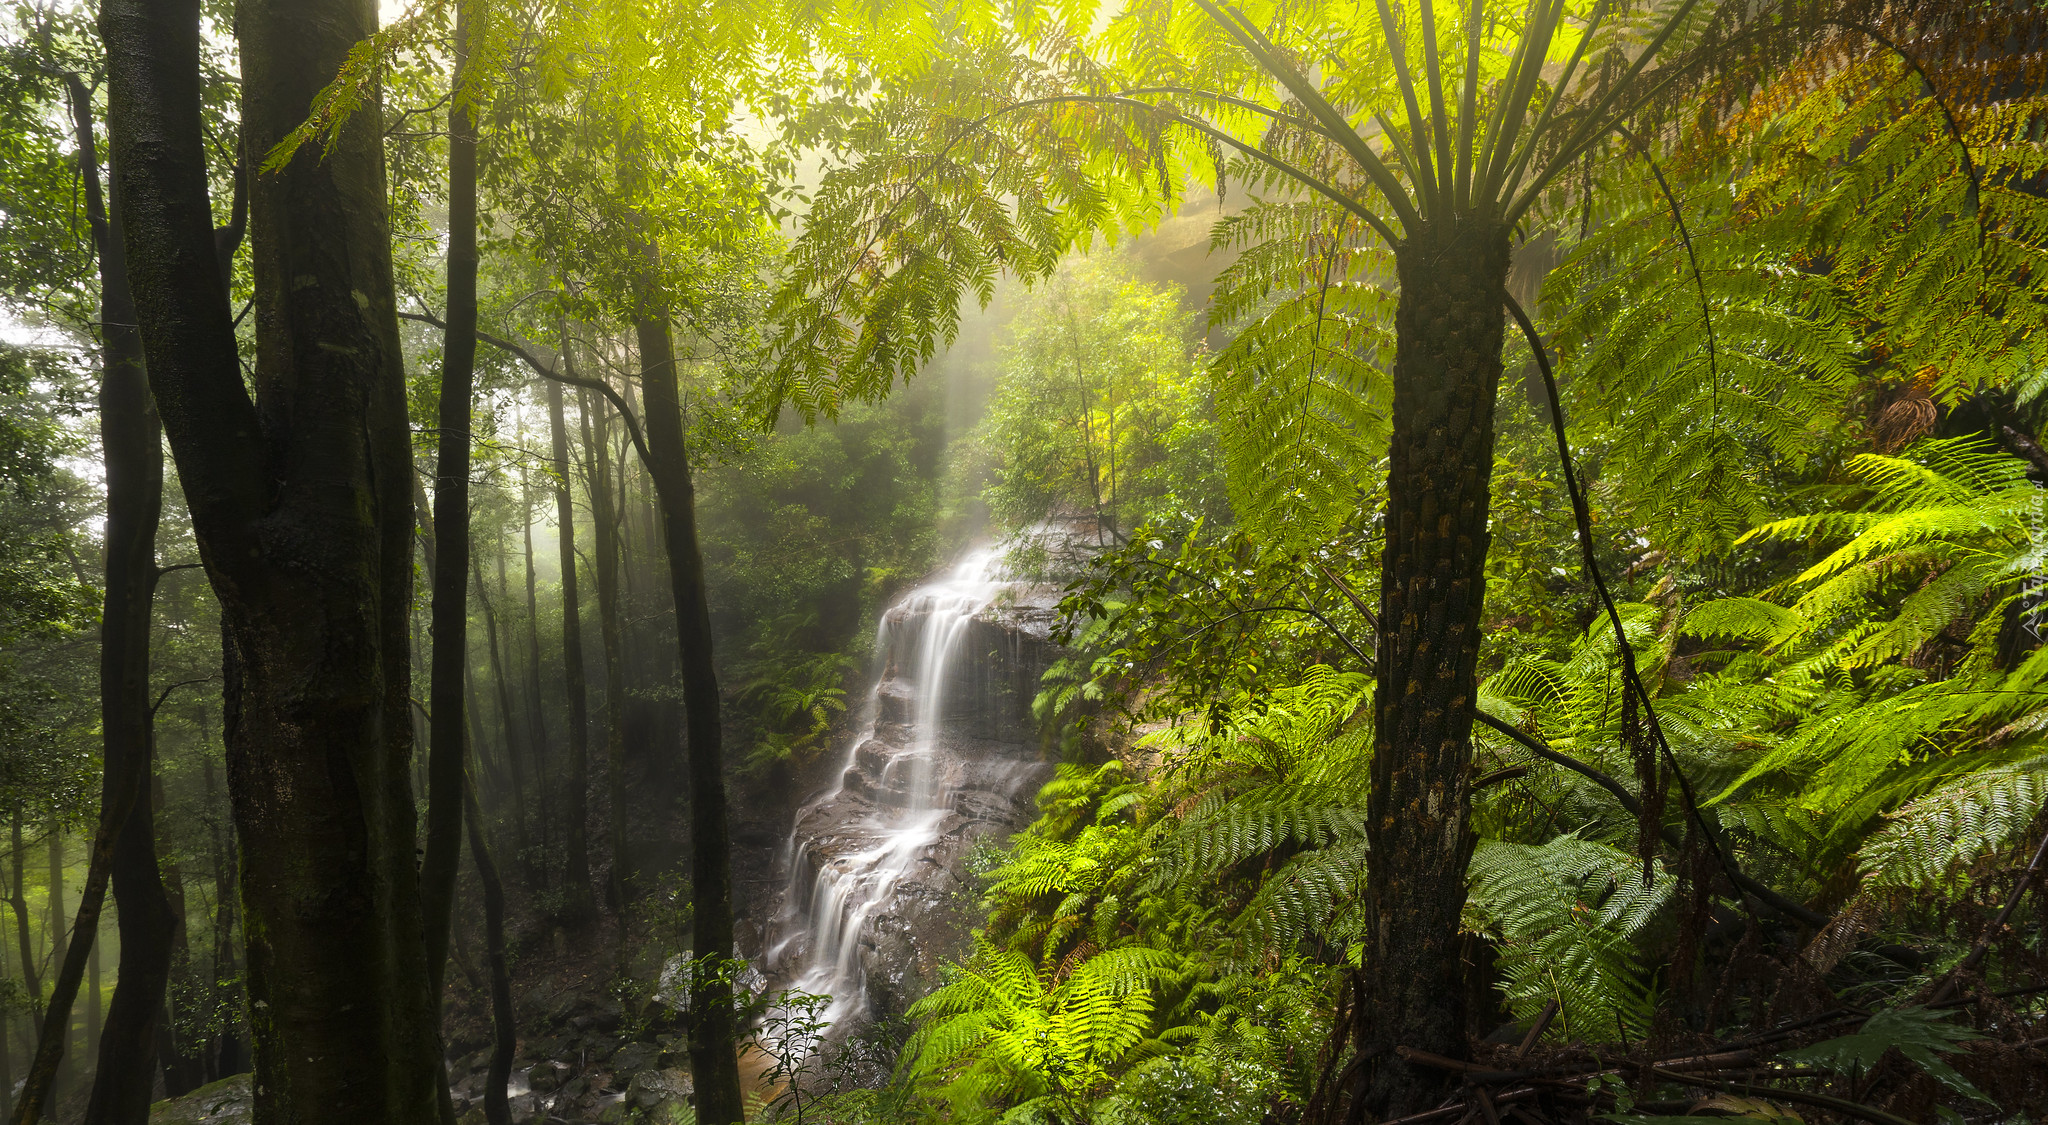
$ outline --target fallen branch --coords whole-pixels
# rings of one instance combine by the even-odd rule
[[[1829,1109],[1879,1125],[1915,1125],[1906,1119],[1863,1104],[1826,1095],[1797,1090],[1746,1083],[1727,1083],[1685,1075],[1653,1067],[1654,1075],[1685,1085],[1725,1092],[1760,1096]]]

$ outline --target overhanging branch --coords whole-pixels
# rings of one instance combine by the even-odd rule
[[[530,348],[479,329],[474,333],[478,340],[518,357],[541,377],[563,384],[597,391],[606,397],[620,413],[635,447],[644,460],[648,452],[637,417],[622,397],[606,381],[557,371],[554,361],[545,362]],[[401,310],[398,314],[400,318],[430,325],[445,331],[447,324],[429,311],[414,313]]]

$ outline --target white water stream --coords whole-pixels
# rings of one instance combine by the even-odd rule
[[[949,706],[948,682],[973,619],[990,606],[1004,586],[1001,546],[970,551],[948,575],[911,590],[882,615],[875,646],[880,671],[858,720],[835,786],[799,810],[785,850],[790,882],[767,954],[771,971],[799,991],[832,997],[824,1017],[835,1024],[864,1014],[867,1000],[860,955],[862,935],[870,919],[940,840],[956,795],[938,755]],[[828,847],[805,831],[812,813],[837,804],[862,809],[856,820],[840,825]]]

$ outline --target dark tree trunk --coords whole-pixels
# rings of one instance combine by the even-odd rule
[[[465,742],[464,678],[467,665],[467,590],[470,561],[469,482],[477,304],[476,129],[468,106],[456,103],[449,111],[449,249],[447,259],[447,304],[438,416],[438,442],[433,509],[430,687],[426,836],[420,881],[429,988],[437,1003],[441,995],[461,848]],[[458,5],[456,18],[454,83],[460,88],[468,69],[468,5]]]
[[[67,949],[16,1113],[34,1122],[53,1095],[70,1032],[70,1013],[80,971],[90,968],[95,979],[91,1024],[98,1024],[97,953],[99,917],[110,878],[121,905],[121,980],[114,1005],[114,1033],[97,1041],[101,1049],[135,1039],[134,1014],[122,998],[130,993],[153,1010],[140,1016],[140,1046],[132,1056],[103,1060],[93,1096],[97,1104],[101,1085],[118,1092],[141,1083],[140,1114],[146,1114],[154,1057],[148,1045],[155,1008],[160,1007],[169,965],[170,913],[157,872],[152,811],[141,790],[152,764],[149,652],[151,600],[158,575],[154,552],[162,495],[160,428],[148,387],[118,219],[103,203],[88,93],[82,81],[67,74],[89,224],[100,269],[103,372],[99,395],[107,505],[100,675],[103,756],[102,809],[74,934],[80,939]],[[51,843],[52,942],[62,931],[62,839],[53,824]]]
[[[700,963],[691,982],[689,1052],[699,1120],[725,1125],[745,1120],[737,1068],[737,1028],[728,973],[706,969],[733,956],[733,931],[730,852],[718,688],[713,658],[713,638],[702,560],[695,524],[693,485],[685,441],[676,367],[666,321],[644,317],[635,323],[641,362],[648,464],[661,512],[674,600],[688,741],[687,772],[690,793],[694,952]]]
[[[486,650],[497,697],[500,725],[505,745],[503,759],[511,778],[513,799],[512,818],[515,842],[520,854],[517,858],[529,889],[537,889],[538,882],[529,859],[532,850],[527,832],[527,812],[523,768],[513,744],[516,740],[517,729],[499,641],[498,616],[489,598],[480,565],[472,553],[471,574],[486,626]]]
[[[212,966],[208,990],[210,1006],[219,1027],[218,1036],[209,1053],[209,1082],[247,1070],[249,1064],[247,1053],[237,1032],[239,1020],[225,1016],[239,1007],[237,995],[229,983],[239,971],[234,926],[236,890],[233,879],[236,867],[233,836],[225,830],[217,813],[216,782],[212,761],[205,761],[204,772],[215,904],[212,932]]]
[[[1358,1049],[1370,1060],[1364,1095],[1353,1110],[1389,1118],[1434,1108],[1456,1080],[1448,1072],[1409,1065],[1393,1053],[1399,1045],[1460,1059],[1466,1054],[1458,934],[1472,839],[1468,826],[1470,747],[1487,548],[1495,395],[1501,373],[1502,299],[1509,257],[1507,231],[1480,221],[1464,220],[1416,230],[1397,252],[1400,289],[1377,667],[1376,724],[1368,813],[1367,905],[1370,928],[1364,964],[1366,1002],[1356,1028]]]
[[[90,946],[87,976],[87,1001],[85,1026],[82,1047],[85,1053],[94,1052],[101,1040],[103,1016],[101,973],[102,950],[96,935]]]
[[[439,1041],[426,971],[415,863],[407,622],[412,570],[409,436],[386,220],[381,118],[375,99],[338,131],[331,149],[318,144],[250,185],[256,343],[253,402],[245,388],[211,223],[201,116],[197,0],[105,0],[99,16],[110,78],[111,129],[134,296],[156,399],[184,487],[203,561],[223,612],[229,787],[243,852],[241,883],[255,1067],[255,1121],[296,1125],[434,1122]],[[335,76],[350,49],[376,29],[372,0],[244,0],[235,16],[242,71],[242,151],[265,154],[306,118],[316,93]]]
[[[100,677],[103,747],[102,803],[132,801],[135,807],[115,832],[154,838],[149,807],[139,799],[139,783],[152,769],[149,676],[151,602],[158,575],[154,551],[162,498],[161,429],[149,390],[117,219],[103,203],[89,97],[81,79],[67,75],[89,222],[100,273],[102,349],[100,405],[107,510]],[[88,1041],[100,1049],[133,1035],[122,1019],[120,992],[131,990],[161,998],[168,951],[164,941],[167,904],[157,881],[153,846],[117,841],[111,874],[122,933],[114,1035],[106,1038],[99,1016],[99,951],[95,940],[90,965],[92,980]],[[140,1079],[144,1115],[154,1058],[144,1049],[134,1059],[99,1059],[93,1097],[97,1103],[101,1086],[120,1087]]]
[[[33,952],[30,921],[25,893],[25,850],[22,811],[17,807],[11,819],[12,878],[9,903],[14,916],[17,942],[29,1007],[28,1014],[36,1025],[41,1023],[43,1010],[41,985]]]
[[[75,999],[82,978],[89,948],[81,943],[75,959],[69,937],[75,927],[67,926],[65,877],[66,841],[63,822],[53,814],[47,832],[47,932],[51,958],[56,967],[51,980],[51,1000],[37,1044],[37,1062],[41,1061],[45,1040],[54,1035],[55,1054],[51,1072],[47,1079],[32,1065],[27,1081],[31,1087],[40,1086],[49,1102],[61,1097],[72,1068],[64,1065],[74,1057],[71,1040]],[[88,900],[93,904],[95,917],[104,906],[106,890],[104,873],[99,880],[88,877],[85,893],[81,895],[81,913]],[[61,1023],[52,1017],[61,1015]]]
[[[594,565],[605,673],[606,778],[609,810],[608,835],[612,859],[606,891],[607,905],[615,915],[623,912],[628,865],[623,770],[624,742],[624,677],[618,583],[618,531],[611,487],[611,463],[604,402],[592,402],[583,392],[578,392],[587,465],[587,480],[595,542]]]
[[[13,1105],[13,1092],[14,1087],[11,1036],[6,1014],[0,1014],[0,1117],[11,1117]],[[0,943],[0,974],[4,974],[6,960],[4,943]]]
[[[586,670],[584,661],[575,544],[575,514],[570,485],[571,476],[563,392],[559,382],[546,381],[551,431],[561,581],[564,684],[568,702],[568,775],[564,781],[567,910],[578,923],[588,918],[593,909],[587,837],[589,771],[588,767]]]
[[[531,483],[526,470],[521,470],[521,483],[523,510],[522,536],[527,626],[527,723],[529,744],[534,747],[535,776],[541,793],[552,793],[554,789],[549,780],[548,752],[549,742],[543,705],[543,681],[532,532],[533,510]],[[540,810],[543,822],[547,822],[550,810],[545,799]]]
[[[487,1125],[512,1125],[507,1086],[516,1050],[516,1026],[505,940],[503,886],[487,840],[487,834],[472,787],[465,787],[463,794],[470,851],[482,885],[492,1008],[493,1040],[484,1089],[484,1109]]]

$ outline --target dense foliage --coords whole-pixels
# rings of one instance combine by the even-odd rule
[[[448,928],[413,999],[452,1060],[478,1059],[461,1108],[504,1125],[514,1036],[566,1057],[595,1026],[687,1056],[700,1093],[733,1076],[737,1010],[762,1061],[750,1112],[801,1121],[1061,1125],[1758,1119],[2006,1123],[2048,1114],[2048,645],[2048,298],[2048,39],[2040,6],[2011,0],[1645,0],[839,4],[423,0],[341,53],[283,144],[244,152],[243,43],[225,7],[194,3],[197,209],[215,238],[226,385],[272,429],[197,443],[238,454],[297,433],[278,341],[355,359],[290,311],[300,299],[389,330],[397,475],[325,497],[401,544],[387,647],[398,803],[361,840],[446,877]],[[112,37],[79,5],[15,3],[0,20],[0,932],[0,1100],[80,1114],[118,1064],[169,1091],[306,1056],[251,998],[260,902],[241,843],[268,789],[232,751],[251,666],[232,638],[242,565],[295,573],[297,551],[226,557],[200,509],[230,492],[198,467],[178,351],[141,339],[175,443],[161,499],[114,482],[121,309],[168,307],[120,266],[122,210]],[[1065,583],[1032,713],[1051,772],[1028,828],[974,851],[970,937],[933,988],[869,1028],[824,1027],[825,1006],[728,958],[729,901],[794,878],[781,834],[876,715],[857,698],[892,601],[962,546],[1054,526],[1012,552],[1012,576]],[[115,508],[147,500],[139,760],[148,870],[167,909],[163,980],[140,972],[89,908],[135,802],[117,811]],[[308,212],[307,233],[370,241],[397,307],[275,274],[276,244],[240,250],[250,197],[355,159],[376,187],[356,225]],[[147,1059],[93,1054],[122,986],[154,1028]],[[612,1117],[692,1113],[646,1078],[620,1082]],[[341,902],[325,866],[301,864],[292,902]],[[343,651],[306,616],[272,615],[313,654]],[[271,1084],[312,1122],[328,1098]],[[130,921],[153,909],[114,877]]]

